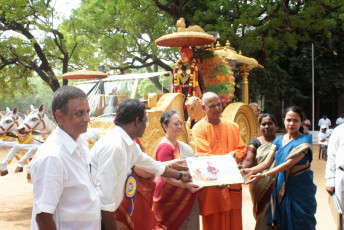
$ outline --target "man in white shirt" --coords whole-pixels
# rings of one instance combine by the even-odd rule
[[[95,177],[97,190],[100,198],[100,206],[102,218],[102,226],[107,230],[118,229],[114,217],[114,213],[119,206],[124,196],[124,192],[131,188],[126,187],[126,180],[131,173],[134,167],[140,168],[157,176],[159,175],[179,179],[183,181],[189,181],[191,176],[187,173],[177,171],[165,166],[164,163],[155,161],[141,150],[134,140],[141,137],[145,131],[147,118],[144,104],[135,99],[129,99],[122,102],[118,107],[115,121],[116,127],[105,135],[96,143],[92,149],[91,156],[92,173]]]
[[[334,194],[337,199],[342,206],[342,210],[344,210],[344,206],[343,202],[344,198],[344,124],[342,124],[335,128],[330,137],[328,147],[328,157],[326,167],[326,174],[325,176],[327,180],[326,185],[326,190],[330,195]]]
[[[329,129],[331,125],[331,120],[327,118],[327,116],[325,113],[322,118],[319,120],[318,125],[320,128],[323,124],[324,125],[328,128],[326,129]]]
[[[57,128],[39,148],[30,165],[33,188],[34,201],[31,225],[31,229],[47,229],[51,230],[56,229],[66,230],[69,229],[100,230],[101,226],[101,215],[99,205],[99,199],[90,174],[89,154],[88,143],[79,135],[86,132],[89,120],[89,107],[86,94],[81,90],[75,87],[69,86],[63,86],[54,93],[52,101],[52,110],[54,117],[58,124]]]
[[[343,122],[344,124],[344,112],[341,112],[341,113],[340,117],[336,120],[336,124],[337,126],[342,124]]]

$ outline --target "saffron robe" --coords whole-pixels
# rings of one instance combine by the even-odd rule
[[[242,201],[242,192],[241,185],[239,184],[221,189],[217,187],[208,187],[204,188],[198,192],[199,205],[203,223],[203,229],[242,229],[242,219],[241,215]],[[195,144],[195,152],[200,155],[222,155],[230,153],[232,151],[236,151],[236,159],[238,163],[241,162],[244,157],[246,152],[246,148],[245,144],[240,136],[238,125],[235,123],[222,118],[220,118],[220,122],[218,125],[214,125],[203,119],[196,123],[192,130],[192,133]],[[217,217],[223,216],[223,218],[219,218]],[[224,217],[226,220],[222,220]]]

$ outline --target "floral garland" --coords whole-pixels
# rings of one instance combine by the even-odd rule
[[[4,141],[8,140],[10,137],[11,136],[3,136],[0,138]]]
[[[183,73],[182,68],[182,64],[181,60],[178,61],[175,68],[174,73],[174,92],[177,93],[182,93],[182,88],[184,87],[188,87],[188,91],[186,99],[186,104],[187,102],[189,97],[194,96],[199,96],[198,74],[198,67],[195,59],[193,59],[190,66],[189,64],[186,70],[186,77]],[[189,79],[189,82],[186,86],[185,84]]]

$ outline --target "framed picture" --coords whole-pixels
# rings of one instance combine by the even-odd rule
[[[241,174],[235,159],[230,155],[216,155],[212,156],[187,157],[186,160],[192,179],[193,183],[194,183],[201,187],[222,185],[224,184],[228,185],[235,184],[243,184],[244,180]]]

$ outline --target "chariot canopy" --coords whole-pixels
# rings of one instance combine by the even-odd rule
[[[103,72],[96,71],[84,69],[81,70],[75,71],[66,73],[61,76],[62,79],[88,79],[101,78],[105,78],[109,75]]]
[[[180,18],[177,22],[177,32],[170,34],[165,35],[159,38],[155,41],[156,44],[160,46],[175,47],[188,47],[201,46],[211,44],[215,42],[216,38],[213,36],[205,32],[200,26],[196,25],[190,26],[186,28],[185,26],[185,22],[184,18]]]
[[[109,117],[113,117],[115,113],[117,105],[126,99],[133,98],[139,99],[144,96],[139,94],[138,90],[139,82],[143,79],[145,79],[163,75],[169,76],[170,72],[154,72],[152,73],[139,73],[135,74],[115,75],[111,75],[104,78],[93,80],[82,81],[74,83],[74,85],[84,91],[88,95],[88,99],[90,108],[90,116],[95,117],[100,116]]]

